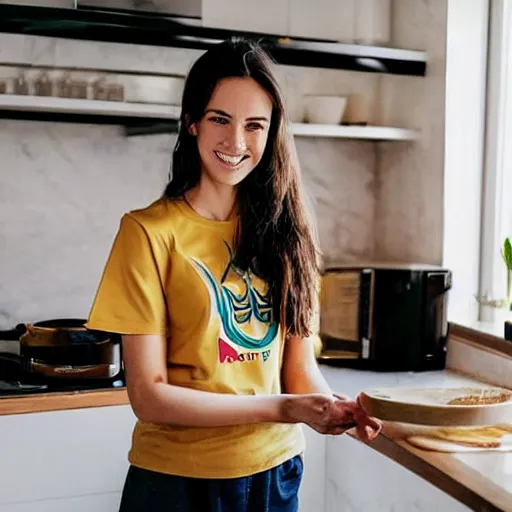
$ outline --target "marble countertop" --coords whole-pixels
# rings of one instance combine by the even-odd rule
[[[423,387],[441,387],[462,386],[474,384],[482,385],[482,383],[474,379],[449,370],[418,372],[376,372],[342,368],[321,364],[320,366],[322,373],[333,390],[355,397],[361,391],[378,387],[392,387],[396,386]]]
[[[415,448],[403,440],[395,440],[384,434],[368,446],[389,457],[432,483],[475,510],[512,512],[512,452],[444,453],[427,451]],[[354,397],[361,391],[378,387],[410,386],[446,387],[484,384],[474,379],[449,370],[417,373],[408,372],[392,373],[379,373],[337,368],[321,365],[322,372],[333,390]]]

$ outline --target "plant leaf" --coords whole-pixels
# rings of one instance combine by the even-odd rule
[[[512,270],[512,244],[510,238],[506,238],[503,245],[502,252],[502,256],[506,265],[509,270]]]

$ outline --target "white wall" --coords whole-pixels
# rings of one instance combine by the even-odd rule
[[[380,259],[435,264],[441,263],[442,256],[444,147],[445,113],[446,27],[447,0],[394,0],[393,45],[401,47],[425,50],[427,54],[427,72],[425,77],[383,76],[381,82],[382,120],[385,125],[410,127],[420,132],[419,141],[406,144],[393,144],[386,142],[379,144],[377,174],[379,185],[377,194],[375,232],[379,234],[376,240],[376,254]]]

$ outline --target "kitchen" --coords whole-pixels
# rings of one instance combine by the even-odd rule
[[[306,183],[314,198],[325,261],[336,262],[341,256],[348,261],[387,259],[439,264],[460,240],[449,236],[450,219],[443,218],[443,190],[452,183],[445,170],[450,151],[456,152],[445,132],[451,126],[445,116],[448,80],[468,80],[452,76],[446,66],[446,30],[451,20],[446,11],[447,2],[396,0],[393,5],[392,47],[424,51],[428,57],[427,76],[404,76],[333,69],[286,66],[282,71],[294,122],[301,122],[303,96],[310,94],[344,95],[358,93],[369,101],[370,123],[420,133],[418,140],[375,142],[371,140],[301,136],[295,139]],[[166,133],[147,136],[125,137],[120,126],[3,120],[0,136],[4,172],[0,176],[0,216],[2,243],[0,316],[2,329],[34,319],[72,317],[87,312],[121,213],[152,200],[160,192],[168,176],[174,135]],[[0,421],[1,436],[10,439],[3,465],[0,511],[59,510],[115,510],[126,465],[126,454],[134,418],[127,405],[93,408],[85,396],[65,397],[65,401],[82,400],[81,409],[3,416]],[[403,510],[468,510],[464,506],[400,466],[348,438],[324,441],[311,435],[308,466],[303,491],[303,509]],[[146,46],[103,43],[2,33],[0,37],[1,65],[70,68],[183,76],[199,50]],[[370,384],[371,376],[358,379],[350,372],[324,368],[340,392],[356,393]],[[457,198],[457,216],[471,209],[474,198],[457,193],[462,184],[457,179],[451,191]],[[344,459],[359,460],[366,470],[351,467],[348,479]],[[55,459],[51,465],[34,462],[34,454]],[[240,10],[216,10],[224,21]],[[314,37],[315,23],[308,23],[308,37]],[[476,54],[478,41],[468,39]],[[368,482],[375,481],[373,494],[368,491]],[[400,497],[393,489],[408,488]],[[468,30],[480,27],[476,18]],[[391,373],[378,384],[397,377]],[[469,263],[450,262],[450,268]],[[110,449],[109,461],[103,460]]]

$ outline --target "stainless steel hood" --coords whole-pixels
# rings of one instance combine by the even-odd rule
[[[122,11],[139,11],[150,14],[161,14],[171,16],[193,18],[201,19],[202,13],[202,0],[78,0],[78,7],[90,7],[96,9],[104,9]]]
[[[323,68],[329,68],[403,75],[424,76],[426,71],[426,52],[384,47],[338,43],[300,38],[290,38],[283,34],[254,34],[202,26],[201,14],[202,0],[68,0],[74,5],[67,8],[54,7],[63,0],[38,0],[38,6],[33,5],[34,0],[17,0],[16,4],[0,0],[0,32],[63,38],[205,50],[225,39],[235,35],[257,38],[279,64]]]

